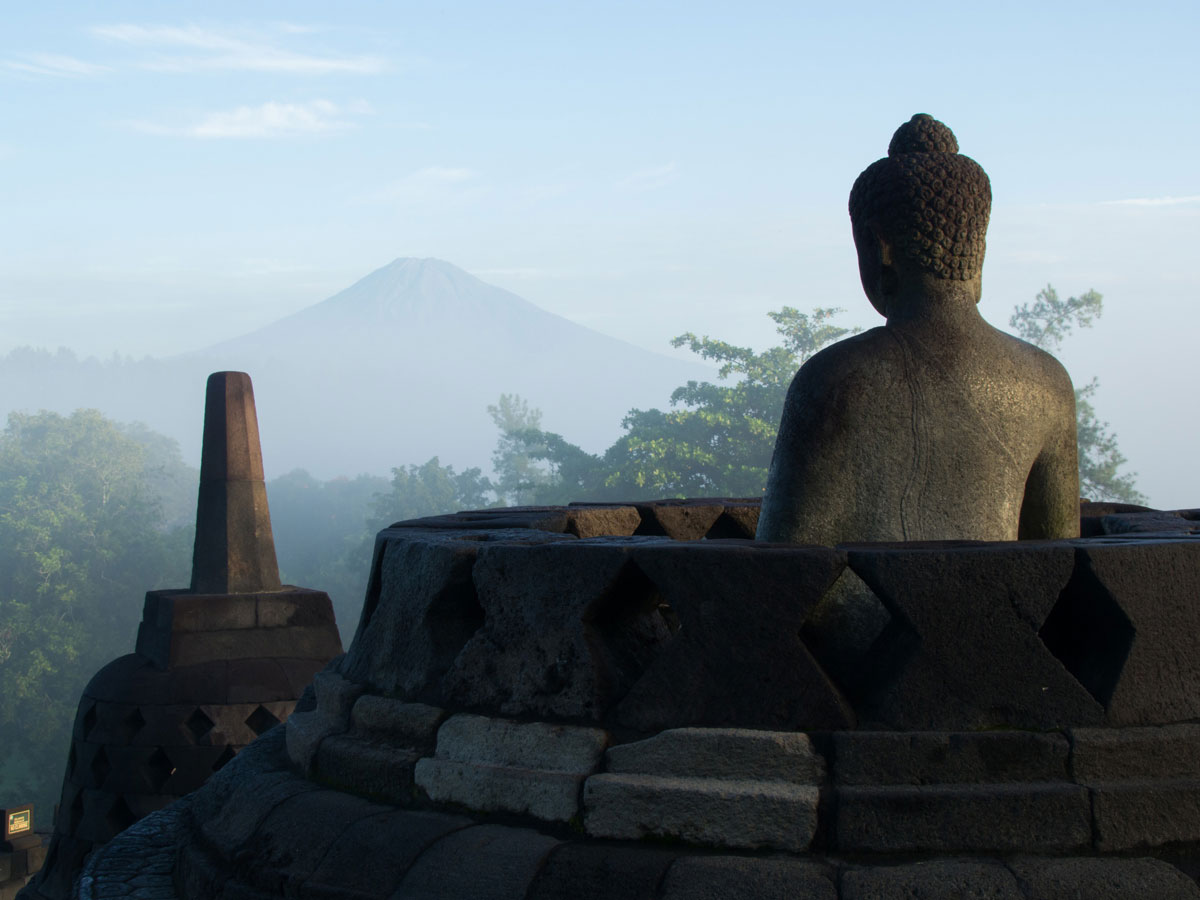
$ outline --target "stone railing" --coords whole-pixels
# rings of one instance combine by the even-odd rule
[[[1200,719],[1200,512],[1129,512],[1093,504],[1085,523],[1086,539],[1051,542],[868,544],[827,547],[761,544],[751,541],[758,508],[752,500],[704,500],[482,511],[399,523],[379,534],[364,611],[352,646],[336,671],[368,691],[461,711],[571,723],[592,723],[631,738],[685,726],[744,727],[778,730],[1051,728],[1166,724]]]

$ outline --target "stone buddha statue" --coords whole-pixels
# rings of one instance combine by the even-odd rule
[[[991,199],[989,180],[979,164],[961,154],[951,129],[927,115],[916,115],[895,132],[886,157],[872,164],[855,181],[848,205],[864,292],[887,324],[834,344],[813,357],[796,373],[787,395],[757,531],[758,540],[832,545],[852,541],[986,540],[1049,539],[1077,536],[1079,525],[1074,393],[1067,371],[1050,354],[990,326],[977,311]]]

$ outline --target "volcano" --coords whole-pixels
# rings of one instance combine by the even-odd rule
[[[654,353],[573,323],[441,260],[401,258],[375,271],[334,296],[256,330],[179,357],[103,363],[36,351],[17,351],[0,361],[6,403],[17,409],[50,409],[64,413],[90,406],[119,421],[139,421],[178,440],[188,461],[198,461],[205,379],[210,372],[229,369],[248,372],[254,381],[267,477],[302,467],[320,479],[366,472],[385,475],[392,468],[439,457],[440,463],[487,468],[498,434],[486,410],[503,393],[518,394],[543,413],[542,426],[595,453],[619,437],[621,419],[630,408],[666,407],[673,389],[689,380],[712,379],[715,373],[705,365]]]

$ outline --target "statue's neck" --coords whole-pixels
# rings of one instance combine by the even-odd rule
[[[954,330],[973,330],[985,322],[977,309],[980,292],[980,279],[966,281],[948,280],[923,277],[910,280],[902,280],[896,292],[886,297],[886,314],[888,327],[919,328],[923,326]]]

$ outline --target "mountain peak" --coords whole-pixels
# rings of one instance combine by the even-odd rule
[[[508,315],[533,308],[531,304],[514,294],[486,283],[449,262],[435,258],[400,257],[372,272],[341,292],[298,314],[307,317],[351,317],[360,323],[402,320],[409,324],[423,320],[468,314]]]

